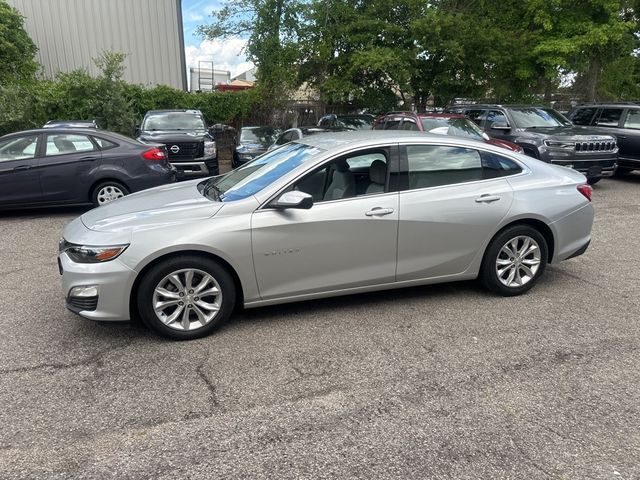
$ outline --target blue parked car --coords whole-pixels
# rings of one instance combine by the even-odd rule
[[[175,170],[170,166],[165,146],[146,144],[109,131],[91,129],[47,128],[15,133],[0,137],[0,209],[11,209],[36,206],[78,204],[101,205],[131,193],[175,181]]]

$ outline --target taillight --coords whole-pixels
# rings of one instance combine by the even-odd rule
[[[146,160],[157,161],[167,160],[167,155],[163,149],[156,147],[151,149],[147,150],[141,154],[142,158]]]
[[[592,200],[593,189],[590,185],[586,184],[582,184],[577,186],[577,190],[589,201],[591,202]]]

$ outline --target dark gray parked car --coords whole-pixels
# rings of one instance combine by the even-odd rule
[[[618,148],[615,137],[581,126],[575,126],[559,112],[549,108],[538,106],[486,105],[471,104],[448,107],[447,112],[465,114],[482,128],[492,137],[512,142],[521,146],[525,154],[549,163],[571,167],[587,176],[590,183],[595,183],[601,178],[613,175],[616,169],[618,156]]]
[[[15,133],[0,137],[0,209],[11,209],[31,206],[93,203],[97,206],[131,193],[175,181],[175,172],[168,162],[165,148],[161,145],[148,145],[111,132],[91,129],[63,129],[48,128]]]
[[[619,153],[617,174],[625,174],[635,170],[640,170],[640,104],[634,103],[610,104],[589,104],[576,107],[569,113],[569,117],[575,125],[589,126],[591,130],[615,136],[619,147]]]

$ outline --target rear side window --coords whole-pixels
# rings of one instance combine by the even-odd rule
[[[47,134],[46,151],[46,156],[53,156],[92,151],[96,149],[89,137],[84,135],[68,134]]]
[[[96,142],[101,150],[105,150],[117,147],[118,145],[115,143],[105,139],[98,137],[93,137]]]
[[[391,119],[386,121],[385,126],[385,130],[398,130],[400,127],[401,119]]]
[[[618,108],[606,108],[601,111],[595,124],[599,126],[612,127],[617,127],[622,114],[622,109]]]
[[[640,129],[640,110],[629,110],[627,117],[625,121],[624,128],[636,129]]]
[[[409,184],[409,189],[417,189],[456,184],[483,179],[482,158],[477,150],[459,147],[428,145],[406,146],[408,164]]]
[[[518,174],[522,172],[522,168],[514,161],[510,159],[492,152],[483,152],[481,154],[482,159],[483,177],[485,179],[489,179]]]
[[[413,131],[418,131],[419,129],[415,121],[414,121],[410,119],[405,119],[402,124],[401,128],[402,130]]]
[[[572,117],[572,122],[577,125],[590,125],[594,115],[596,111],[596,108],[581,108],[576,110]]]

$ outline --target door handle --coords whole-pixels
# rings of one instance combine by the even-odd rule
[[[32,168],[32,166],[28,165],[20,165],[22,166],[18,166],[14,168],[13,167],[13,171],[23,171],[28,170]]]
[[[501,198],[500,196],[488,194],[484,194],[474,200],[477,203],[491,203],[500,200]]]
[[[93,156],[85,156],[80,158],[80,161],[84,161],[95,160],[99,157]]]
[[[382,216],[386,215],[391,214],[394,212],[394,208],[391,208],[375,207],[365,213],[365,215],[369,217],[374,216]]]

